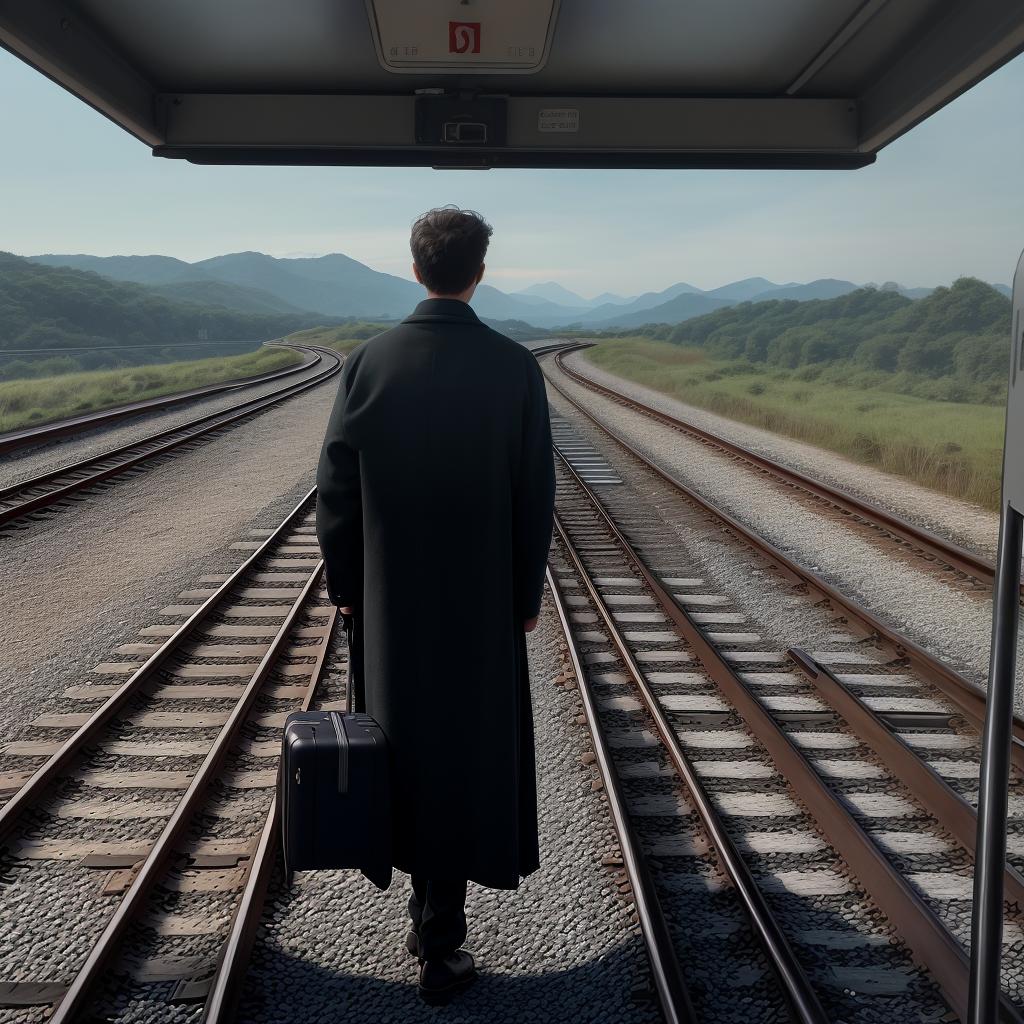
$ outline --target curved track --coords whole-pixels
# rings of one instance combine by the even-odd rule
[[[173,406],[222,393],[264,384],[308,370],[322,360],[321,353],[299,346],[280,346],[314,353],[314,357],[297,365],[254,377],[235,379],[94,412],[32,427],[0,434],[0,455],[23,447],[39,445],[118,422],[123,419],[169,408]]]
[[[565,364],[563,355],[588,345],[571,348],[566,347],[556,353],[554,360],[560,371],[577,384],[602,395],[623,406],[670,427],[714,449],[725,453],[779,482],[802,492],[908,546],[915,552],[974,578],[989,588],[994,580],[994,564],[986,558],[933,533],[885,509],[866,501],[851,493],[826,483],[696,425],[649,406],[632,397],[596,381]],[[554,350],[545,348],[543,354]]]
[[[315,387],[337,374],[343,364],[343,357],[326,349],[316,351],[320,361],[326,362],[326,366],[308,379],[282,387],[268,395],[238,403],[218,412],[202,416],[183,425],[157,432],[139,440],[27,480],[0,488],[0,527],[30,513],[40,511],[148,461],[201,439],[220,429]]]
[[[622,478],[565,420],[554,419],[559,484],[555,536],[548,576],[619,844],[624,874],[650,956],[652,986],[669,1024],[746,1019],[755,1005],[761,1020],[824,1024],[829,1021],[945,1019],[913,1016],[935,996],[919,979],[911,1004],[897,993],[906,980],[897,947],[863,942],[857,900],[874,906],[963,1020],[969,970],[961,933],[940,892],[969,879],[976,821],[969,785],[978,749],[962,720],[983,712],[984,698],[960,678],[680,484],[565,396],[659,487],[669,489],[781,570],[784,578],[863,627],[868,640],[835,640],[841,650],[768,652],[726,594],[708,593],[656,512]],[[0,811],[0,839],[30,892],[37,864],[61,862],[108,873],[101,921],[89,892],[69,886],[63,898],[74,930],[100,936],[65,978],[0,986],[0,1006],[36,1007],[61,1024],[95,1013],[114,1020],[129,998],[157,1004],[201,1003],[206,1024],[229,1024],[239,994],[277,851],[276,751],[284,714],[316,703],[329,655],[336,613],[323,599],[322,566],[312,524],[313,491],[228,579],[161,613],[184,621],[149,631],[160,642],[125,645],[124,653],[145,660],[97,666],[120,683],[72,687],[67,697],[99,708],[39,718],[40,737],[7,745],[3,756],[31,767],[3,777],[11,798]],[[1018,929],[1024,894],[1020,849],[1006,866],[1007,918]],[[1024,1024],[1015,988],[1002,1004],[1001,1020]],[[193,957],[169,956],[182,935],[202,953]],[[134,812],[160,803],[143,821]]]
[[[794,938],[814,931],[791,905],[773,915],[771,863],[787,851],[815,851],[815,835],[824,839],[940,988],[960,1018],[966,1019],[969,961],[933,877],[942,874],[946,888],[970,882],[957,853],[942,837],[953,836],[963,851],[973,856],[975,810],[940,773],[969,778],[972,750],[949,725],[949,712],[918,697],[919,711],[909,723],[898,709],[906,706],[906,680],[877,658],[867,660],[872,671],[840,675],[825,663],[862,665],[863,651],[793,652],[788,656],[746,649],[761,638],[718,623],[738,622],[726,596],[702,593],[704,580],[662,576],[629,538],[655,535],[648,513],[628,496],[616,498],[614,482],[588,458],[578,473],[562,455],[555,568],[567,634],[598,648],[575,658],[598,760],[607,781],[610,770],[628,787],[655,786],[654,795],[633,794],[632,814],[669,816],[674,831],[645,840],[658,859],[682,857],[691,873],[694,859],[708,855],[727,878],[774,973],[775,985],[758,994],[765,1007],[781,1001],[793,1021],[876,1019],[864,1005],[844,1007],[832,990],[827,1013],[817,998],[823,994],[821,964],[794,945]],[[757,813],[754,800],[780,802],[772,829],[757,833],[742,818]],[[630,800],[609,800],[625,850],[641,846],[615,807]],[[618,751],[601,750],[602,716],[618,724]],[[920,873],[907,866],[906,853],[919,848],[932,851],[921,863],[943,870]],[[644,930],[654,963],[670,958],[654,927]],[[1007,890],[1010,900],[1024,897],[1024,879],[1008,864]],[[684,811],[674,811],[663,789],[670,778],[684,792]],[[663,564],[674,564],[669,541],[657,536],[650,542]],[[895,831],[887,818],[910,815],[903,791],[922,808]],[[658,870],[653,888],[669,895],[681,887]],[[1004,998],[1002,1020],[1024,1021],[1018,1007]],[[685,1019],[656,983],[669,1019]],[[727,761],[689,761],[685,746],[706,757],[706,750]],[[638,764],[625,756],[632,746],[656,757]],[[700,951],[690,950],[682,963],[701,973]],[[886,780],[887,794],[863,789],[865,779]],[[750,758],[750,743],[736,727],[749,733],[764,761]],[[730,808],[727,822],[715,817],[715,804]],[[809,815],[813,831],[800,823],[797,806]],[[843,970],[843,954],[831,951],[831,963]],[[960,761],[950,762],[943,751],[962,750]],[[730,788],[741,778],[750,796]],[[694,818],[705,846],[692,836]],[[812,875],[829,869],[819,858]],[[644,893],[642,870],[633,890]],[[565,599],[566,585],[579,595]]]
[[[667,484],[689,503],[710,516],[739,540],[765,556],[790,579],[844,615],[866,635],[874,637],[897,659],[905,659],[908,665],[939,690],[975,730],[980,730],[985,716],[985,691],[889,625],[883,619],[795,560],[751,529],[660,467],[636,447],[582,405],[549,376],[548,383],[585,418],[632,458]],[[1024,772],[1024,721],[1017,715],[1014,721],[1013,763]],[[647,407],[624,399],[622,403],[646,413]],[[591,390],[608,390],[594,384]],[[562,369],[558,353],[554,358]],[[592,384],[583,378],[588,388]]]

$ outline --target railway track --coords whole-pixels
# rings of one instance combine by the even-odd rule
[[[344,359],[329,350],[317,350],[326,365],[312,376],[300,382],[286,385],[270,394],[238,403],[218,412],[202,416],[183,425],[156,432],[139,440],[78,461],[70,465],[0,488],[0,526],[11,524],[28,515],[63,505],[76,499],[85,491],[170,452],[201,441],[216,432],[319,385],[340,371]]]
[[[943,1020],[947,1005],[965,1020],[970,887],[978,748],[968,716],[881,634],[837,624],[825,649],[815,634],[804,648],[772,649],[734,601],[700,574],[651,499],[651,486],[680,498],[673,480],[631,450],[611,461],[567,420],[555,415],[552,427],[559,459],[558,514],[549,576],[641,927],[651,956],[652,982],[668,1022],[757,1020],[875,1022]],[[150,628],[146,641],[120,649],[127,660],[96,667],[103,680],[67,691],[83,710],[39,717],[36,735],[3,748],[0,787],[12,796],[0,811],[4,882],[28,915],[58,915],[52,947],[0,964],[0,1020],[229,1021],[238,997],[277,850],[276,761],[284,714],[320,702],[335,614],[324,597],[310,495],[234,574],[162,613],[173,621]],[[1024,934],[1018,906],[1007,906],[1010,973],[1001,1020],[1023,1022]],[[1024,790],[1018,779],[1013,792],[1007,895],[1024,905]],[[690,518],[705,521],[710,509],[693,504]],[[782,584],[808,580],[787,569]]]
[[[572,659],[652,962],[654,984],[669,1020],[744,1019],[743,1005],[767,1008],[758,1020],[938,1021],[927,979],[937,984],[950,1007],[965,1021],[974,810],[961,791],[977,773],[977,738],[955,727],[948,708],[927,698],[899,664],[847,635],[835,635],[826,651],[772,651],[731,599],[697,574],[654,512],[565,421],[554,421],[560,455],[557,536],[549,574],[572,650]],[[1024,944],[1018,907],[1007,907],[1008,959],[1017,965],[1002,1008],[1002,1020],[1021,1021],[1021,960]],[[896,958],[885,930],[899,938],[926,974],[917,974]],[[1007,894],[1020,897],[1022,877],[1008,864]],[[1024,827],[1018,805],[1014,836]]]
[[[974,731],[980,731],[985,715],[985,691],[891,626],[880,617],[829,583],[817,573],[801,564],[753,530],[656,464],[628,440],[579,402],[549,375],[548,382],[571,407],[633,462],[671,488],[673,492],[739,541],[767,559],[775,570],[802,590],[814,601],[824,603],[846,620],[846,626],[876,643],[895,661],[901,661],[935,688],[951,706],[951,716],[960,716]],[[1015,715],[1011,756],[1016,769],[1024,772],[1024,720]],[[554,356],[557,363],[564,351]]]
[[[0,1021],[169,1020],[227,1020],[230,1007],[223,997],[259,916],[253,888],[273,860],[276,817],[275,791],[281,731],[287,712],[308,708],[318,699],[331,658],[336,611],[327,601],[314,525],[315,492],[311,492],[267,539],[235,545],[255,549],[235,572],[159,613],[167,621],[144,630],[145,640],[118,648],[123,661],[96,666],[99,682],[72,687],[65,695],[74,710],[40,715],[29,738],[8,744],[2,752],[3,788],[10,797],[0,810],[0,840],[4,845],[5,904],[53,921],[53,931],[24,951],[6,923],[5,963],[0,963]]]
[[[20,448],[48,443],[57,439],[85,432],[135,416],[165,409],[188,402],[226,392],[268,383],[306,371],[323,360],[322,352],[297,346],[285,346],[312,353],[312,358],[294,366],[255,377],[236,379],[151,399],[139,401],[120,406],[23,429],[0,434],[0,455]]]
[[[849,518],[865,525],[906,547],[909,551],[970,577],[989,590],[994,578],[994,564],[983,556],[948,540],[852,493],[826,483],[694,424],[647,405],[630,396],[596,381],[564,363],[564,355],[579,348],[543,349],[540,354],[555,352],[554,360],[560,371],[575,383],[698,441],[712,449],[727,454],[755,471],[789,488],[796,489]]]

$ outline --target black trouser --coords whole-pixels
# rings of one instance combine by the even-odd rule
[[[413,892],[408,905],[413,927],[420,939],[420,955],[426,960],[441,960],[461,947],[467,935],[467,923],[464,909],[467,887],[466,881],[446,881],[430,880],[415,873],[412,877]]]

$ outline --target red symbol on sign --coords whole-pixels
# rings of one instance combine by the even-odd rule
[[[480,42],[481,22],[463,22],[449,21],[449,52],[454,53],[480,53]]]

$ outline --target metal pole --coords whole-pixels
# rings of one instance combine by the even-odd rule
[[[1004,894],[1003,880],[1006,851],[1007,804],[1015,686],[1015,672],[1020,595],[1020,576],[1024,518],[1007,504],[1001,522],[994,600],[992,640],[987,707],[984,729],[977,830],[972,931],[972,969],[969,1002],[969,1024],[994,1024],[998,1019]]]
[[[1003,465],[1002,510],[993,598],[993,623],[986,714],[983,735],[975,867],[968,1024],[997,1024],[999,1013],[1007,812],[1019,618],[1022,550],[1024,539],[1024,451],[1017,447],[1024,437],[1024,257],[1022,253],[1014,279],[1011,337],[1011,359]]]

